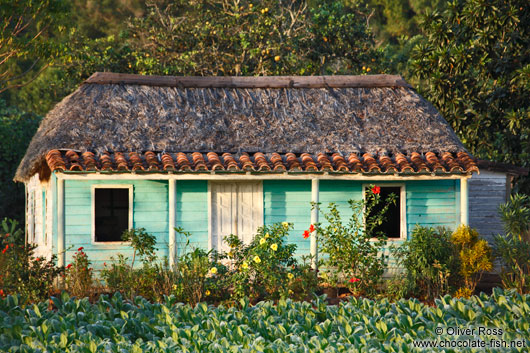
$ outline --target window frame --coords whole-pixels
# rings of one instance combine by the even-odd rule
[[[125,245],[131,242],[117,241],[110,241],[106,242],[96,241],[96,224],[95,220],[96,214],[96,201],[95,199],[96,189],[128,189],[129,206],[128,217],[128,230],[133,228],[133,184],[98,184],[96,185],[92,185],[91,190],[91,207],[92,211],[91,220],[91,243],[94,245]]]
[[[403,241],[407,240],[407,224],[406,201],[406,183],[375,183],[362,183],[362,195],[363,201],[366,200],[366,194],[365,190],[372,185],[375,185],[381,187],[400,187],[400,200],[399,204],[400,210],[400,238],[387,238],[387,241]],[[363,221],[365,221],[366,210],[364,208],[363,213]],[[371,238],[370,241],[378,241],[378,238]]]

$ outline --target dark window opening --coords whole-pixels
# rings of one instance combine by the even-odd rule
[[[95,188],[95,242],[112,242],[121,241],[121,236],[123,232],[129,228],[129,189],[117,188]]]
[[[400,238],[401,234],[401,206],[400,208],[401,200],[401,189],[399,186],[395,187],[388,187],[380,186],[380,196],[381,200],[371,211],[367,218],[368,218],[372,215],[377,215],[383,208],[386,204],[388,199],[391,194],[395,194],[395,203],[391,203],[387,211],[383,216],[384,220],[382,224],[375,227],[372,234],[376,235],[382,233],[386,235],[389,238]]]

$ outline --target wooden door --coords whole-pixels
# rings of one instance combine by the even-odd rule
[[[211,182],[212,212],[212,247],[217,250],[226,252],[230,249],[224,240],[224,237],[231,234],[235,234],[244,242],[248,244],[252,241],[258,227],[263,225],[263,209],[262,186],[262,182]]]

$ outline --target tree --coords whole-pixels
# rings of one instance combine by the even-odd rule
[[[59,55],[60,49],[56,44],[54,37],[57,33],[63,31],[66,27],[59,25],[62,15],[66,12],[65,1],[55,0],[42,0],[38,1],[26,0],[0,0],[0,92],[13,88],[20,87],[30,82],[52,63],[54,57]]]
[[[357,7],[347,7],[339,2],[324,1],[313,7],[306,1],[289,1],[269,0],[254,2],[246,0],[236,1],[223,0],[191,1],[180,0],[175,2],[159,1],[151,5],[145,17],[133,19],[130,25],[129,39],[130,59],[125,69],[142,73],[184,75],[271,75],[288,74],[307,75],[361,72],[361,67],[370,64],[375,55],[371,36],[366,27],[366,14]]]
[[[34,114],[24,113],[14,108],[6,108],[4,101],[0,100],[0,141],[4,141],[0,145],[0,219],[6,217],[16,219],[21,222],[24,223],[24,185],[14,183],[13,179],[16,169],[26,150],[31,138],[37,129],[40,121],[40,117]]]
[[[526,0],[466,0],[451,2],[443,13],[432,12],[425,17],[422,26],[426,36],[425,43],[417,45],[412,54],[411,63],[413,72],[424,82],[423,92],[449,122],[469,149],[478,157],[530,167],[530,8]],[[526,178],[518,184],[521,189],[530,192],[530,179]]]

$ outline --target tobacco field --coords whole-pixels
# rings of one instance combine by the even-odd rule
[[[448,296],[436,300],[434,307],[426,305],[414,299],[392,303],[386,300],[376,301],[353,298],[336,306],[328,305],[323,296],[311,302],[280,301],[276,302],[261,302],[253,307],[243,301],[236,307],[197,305],[193,307],[175,302],[174,298],[168,296],[164,303],[152,303],[138,296],[133,302],[125,301],[118,293],[111,298],[103,296],[93,304],[86,299],[78,300],[64,295],[39,304],[20,305],[17,297],[10,296],[0,300],[0,352],[246,352],[394,352],[425,351],[412,346],[413,340],[437,339],[455,339],[455,336],[437,335],[437,328],[457,327],[463,329],[481,326],[502,329],[503,334],[492,338],[522,341],[527,347],[510,350],[525,352],[530,344],[530,295],[523,296],[511,291],[494,290],[491,296],[483,294],[466,299],[455,299]],[[481,336],[476,339],[490,340],[492,336]],[[483,351],[458,349],[445,351]]]

